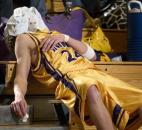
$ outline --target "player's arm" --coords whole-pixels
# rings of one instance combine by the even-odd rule
[[[72,47],[79,53],[90,60],[94,61],[95,59],[96,61],[96,55],[94,50],[89,46],[87,45],[89,44],[85,44],[80,41],[70,37],[68,35],[60,34],[56,35],[58,34],[50,36],[49,36],[44,39],[43,40],[41,43],[40,47],[41,47],[43,51],[48,51],[48,50],[53,48],[56,44],[61,42],[65,42],[70,46]]]
[[[68,39],[68,43],[67,41],[68,45],[69,45],[75,49],[77,51],[83,56],[92,61],[96,60],[96,54],[94,50],[87,44],[83,43],[80,41],[70,37]]]
[[[16,74],[14,82],[14,90],[15,100],[11,103],[11,107],[16,114],[21,117],[24,117],[27,112],[27,104],[25,99],[25,95],[27,90],[27,81],[30,68],[31,64],[31,48],[32,48],[31,44],[31,40],[28,35],[24,34],[22,34],[17,37],[15,45],[15,52],[17,63],[16,70]]]

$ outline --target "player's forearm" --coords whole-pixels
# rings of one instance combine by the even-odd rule
[[[23,99],[25,95],[27,90],[27,81],[25,80],[24,82],[24,80],[19,78],[15,78],[14,85],[14,93],[15,97],[23,97]]]
[[[68,42],[68,46],[69,45],[72,47],[81,54],[85,53],[87,49],[86,45],[81,42],[70,37]]]
[[[69,45],[75,49],[79,54],[84,55],[84,58],[85,56],[87,59],[88,56],[86,57],[86,55],[85,53],[87,52],[87,55],[88,55],[88,47],[87,44],[85,44],[80,41],[74,39],[70,37],[67,43],[69,44],[67,45]],[[89,48],[90,48],[92,53],[89,52],[89,55],[91,55],[93,56],[89,56],[90,57],[88,59],[93,61],[96,60],[96,55],[94,50],[90,47]]]

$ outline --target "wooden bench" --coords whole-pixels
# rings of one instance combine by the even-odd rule
[[[142,62],[94,62],[95,65],[103,71],[122,80],[131,84],[135,86],[140,89],[142,89]],[[9,95],[13,94],[13,86],[12,88],[13,81],[16,62],[14,61],[0,61],[0,64],[4,64],[6,65],[5,88],[3,94],[4,95]],[[49,86],[44,86],[36,81],[33,77],[30,77],[31,80],[30,80],[28,88],[28,95],[46,95],[50,94],[53,96],[52,94],[54,94],[54,90],[50,88],[49,90],[48,87]],[[83,126],[80,121],[77,117],[73,112],[70,112],[69,119],[69,125],[71,130],[83,130],[81,129],[89,130],[93,130],[96,128],[94,127],[89,127],[84,124]],[[48,100],[49,102],[54,104],[58,103],[62,103],[61,102],[57,100],[53,100],[53,98]],[[34,85],[33,83],[34,81]],[[140,128],[139,130],[141,130]]]
[[[142,89],[142,62],[103,62],[97,61],[99,62],[94,62],[95,65],[103,71],[118,78],[127,82],[133,85],[134,85],[139,88]],[[5,64],[6,66],[5,84],[5,88],[4,93],[5,94],[9,95],[13,93],[12,89],[13,81],[15,73],[16,62],[14,61],[0,61],[0,64]],[[44,94],[53,94],[54,92],[54,88],[40,84],[39,82],[30,75],[29,80],[30,81],[28,87],[28,93],[26,93],[31,95],[38,94],[36,95]],[[40,90],[38,90],[36,89],[40,87]]]

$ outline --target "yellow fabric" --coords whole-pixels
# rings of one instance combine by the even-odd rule
[[[74,54],[74,50],[70,47],[66,47],[68,46],[65,44],[60,45],[56,45],[58,46],[52,50],[49,50],[48,53],[44,53],[46,57],[47,57],[49,62],[52,63],[52,66],[64,75],[65,74],[70,71],[80,70],[85,69],[91,68],[95,68],[94,64],[88,60],[86,59],[85,59],[76,52]],[[49,77],[49,75],[45,73],[45,69],[43,67],[40,68],[40,64],[41,57],[39,53],[39,61],[37,65],[32,71],[37,73],[33,73],[35,77],[40,78],[40,83],[41,82],[45,84],[53,83],[52,82],[52,77],[50,77],[49,81],[47,81],[47,77]],[[59,33],[55,31],[47,34],[48,30],[43,30],[41,33],[41,31],[34,33],[29,34],[34,40],[37,46],[39,45],[41,40],[46,36],[51,35],[55,35]],[[38,47],[38,51],[40,51],[39,49]],[[42,74],[42,78],[39,77],[41,77]],[[39,71],[39,67],[40,69],[40,70]],[[70,61],[72,62],[69,62]]]
[[[107,54],[103,53],[101,53],[100,56],[100,61],[106,62],[110,62],[111,60],[108,56]]]
[[[94,19],[90,16],[86,10],[81,8],[83,11],[86,18],[86,22],[88,26],[89,25],[90,28],[91,26],[94,30],[89,32],[92,32],[88,35],[82,37],[82,41],[88,44],[94,49],[98,51],[101,51],[106,53],[108,52],[112,52],[112,50],[108,39],[102,30],[99,24],[100,24],[100,19],[98,18]]]
[[[129,119],[132,118],[133,113],[137,114],[136,111],[142,104],[142,90],[139,90],[128,84],[123,82],[122,81],[102,72],[93,65],[95,64],[80,56],[77,56],[71,47],[66,46],[66,44],[56,45],[59,46],[54,49],[44,53],[45,58],[46,62],[46,66],[47,67],[43,66],[43,61],[41,61],[41,54],[39,51],[39,58],[37,66],[32,71],[34,76],[41,82],[56,88],[55,94],[56,98],[62,100],[68,108],[75,111],[79,115],[81,120],[84,122],[85,118],[88,114],[87,107],[85,103],[86,94],[88,89],[90,85],[96,85],[96,86],[102,97],[102,99],[110,114],[114,123],[120,130],[124,130]],[[38,33],[29,34],[36,44],[38,48],[40,41],[43,37],[49,35],[45,32],[36,32]],[[52,32],[53,35],[58,32]],[[48,69],[48,75],[46,70]],[[126,126],[132,125],[131,124]]]
[[[108,52],[112,52],[111,46],[110,46],[108,38],[107,38],[100,27],[99,25],[96,30],[91,32],[92,33],[86,36],[82,37],[82,41],[88,44],[94,49],[98,51],[101,51],[107,53]]]

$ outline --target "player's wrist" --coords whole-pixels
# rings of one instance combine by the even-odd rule
[[[70,36],[69,35],[63,34],[64,36],[64,42],[68,42],[70,38]]]
[[[19,92],[15,92],[15,99],[24,99],[24,97],[23,93]]]
[[[90,60],[91,60],[96,58],[96,54],[93,48],[92,48],[87,44],[86,43],[87,50],[86,48],[86,52],[83,53],[82,56]]]

